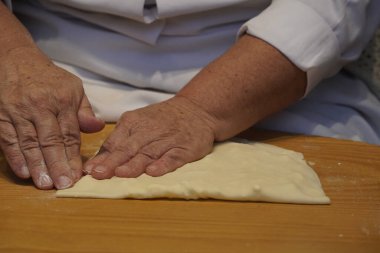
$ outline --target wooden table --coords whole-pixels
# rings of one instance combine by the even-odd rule
[[[325,190],[332,201],[332,205],[306,205],[234,202],[208,200],[198,201],[164,200],[59,199],[54,196],[55,190],[47,191],[36,190],[29,182],[18,181],[7,169],[5,161],[1,158],[0,181],[0,252],[132,252],[324,252],[380,252],[380,147],[357,142],[343,141],[325,138],[250,131],[245,133],[246,137],[302,152],[319,175]],[[90,136],[84,134],[82,152],[87,157],[93,154],[112,127],[108,126],[102,133]]]

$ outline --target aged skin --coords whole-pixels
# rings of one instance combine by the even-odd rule
[[[2,33],[0,41],[0,146],[11,168],[18,177],[25,178],[32,177],[36,186],[41,189],[50,189],[54,186],[59,189],[69,187],[82,176],[82,163],[79,152],[80,144],[80,130],[87,132],[93,132],[101,130],[104,126],[104,122],[96,118],[84,93],[81,80],[75,76],[56,66],[36,47],[28,33],[0,2],[0,29]]]
[[[0,41],[0,145],[11,168],[18,177],[25,178],[32,177],[36,186],[41,189],[49,189],[53,187],[60,189],[72,186],[81,176],[83,169],[97,179],[109,178],[115,175],[122,177],[135,177],[143,173],[155,176],[159,176],[174,170],[184,164],[202,158],[211,151],[214,141],[221,141],[233,136],[269,115],[286,107],[303,96],[306,84],[306,74],[295,66],[275,48],[263,41],[248,35],[243,36],[223,55],[207,66],[176,95],[170,100],[133,111],[126,112],[122,115],[115,128],[103,145],[98,155],[82,166],[79,153],[80,141],[80,131],[95,132],[104,128],[104,123],[95,117],[83,89],[81,81],[76,77],[54,65],[35,45],[30,36],[14,16],[0,2],[0,29],[2,33]]]
[[[153,176],[160,176],[177,168],[186,163],[202,158],[211,151],[213,142],[227,139],[246,129],[261,119],[287,106],[303,96],[306,83],[306,75],[274,48],[265,42],[245,34],[229,51],[206,67],[186,86],[173,98],[168,101],[131,112],[124,113],[117,125],[116,129],[106,141],[99,155],[88,162],[85,168],[92,176],[98,179],[110,178],[114,175],[124,177],[135,177],[145,172]]]

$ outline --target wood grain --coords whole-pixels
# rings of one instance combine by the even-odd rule
[[[326,138],[294,135],[251,130],[243,134],[246,138],[257,140],[301,152],[320,176],[324,189],[332,201],[332,205],[306,205],[234,202],[206,200],[200,201],[166,200],[56,199],[53,191],[43,191],[35,189],[29,181],[22,181],[14,177],[7,168],[5,160],[0,156],[0,252],[151,252],[335,252],[380,252],[380,147],[357,142],[344,141]],[[86,157],[92,156],[112,129],[111,124],[102,133],[94,135],[83,135],[82,154]]]

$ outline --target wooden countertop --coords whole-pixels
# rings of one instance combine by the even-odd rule
[[[256,131],[247,131],[246,137],[301,152],[319,175],[325,191],[332,201],[332,205],[306,205],[234,202],[208,200],[196,201],[174,200],[128,200],[55,198],[54,191],[41,191],[33,187],[30,181],[26,182],[17,179],[7,170],[5,160],[0,156],[0,252],[63,252],[225,252],[356,252],[380,252],[380,147],[357,142],[344,141],[325,138]],[[92,156],[112,127],[108,126],[102,133],[94,135],[83,135],[82,153],[85,157]]]

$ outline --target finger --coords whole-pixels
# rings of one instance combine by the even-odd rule
[[[154,161],[152,158],[146,155],[139,153],[131,159],[126,163],[120,166],[115,169],[115,176],[119,177],[123,177],[130,178],[137,177],[144,173],[146,167]]]
[[[46,113],[39,118],[35,119],[35,126],[37,133],[38,139],[43,156],[50,175],[53,180],[54,184],[57,189],[62,189],[70,187],[73,185],[75,179],[73,177],[66,154],[63,135],[62,136],[61,130],[56,117],[52,114]]]
[[[151,164],[146,168],[145,173],[151,176],[161,176],[168,173],[173,171],[189,162],[195,161],[194,160],[190,154],[189,156],[189,151],[179,148],[174,148],[172,149],[171,149],[167,152],[159,159]]]
[[[79,180],[82,175],[82,160],[80,154],[80,132],[78,120],[75,112],[68,111],[60,113],[57,119],[60,126],[61,132],[63,136],[63,140],[65,148],[65,151],[68,162],[71,169],[72,175],[73,180],[75,181]]]
[[[29,121],[24,119],[20,119],[15,122],[16,131],[18,136],[19,144],[21,150],[24,156],[32,178],[34,183],[38,188],[43,189],[51,189],[53,186],[53,182],[51,178],[48,173],[43,156],[40,149],[37,135],[35,129],[34,125]]]
[[[92,170],[91,169],[91,174],[93,178],[100,179],[105,179],[113,177],[115,174],[115,168],[119,166],[129,160],[130,158],[125,152],[118,150],[111,153],[108,151],[106,151],[96,159],[94,158],[92,162],[93,166],[90,165]]]
[[[101,151],[101,150],[95,155],[97,156],[93,157],[86,162],[83,169],[84,173],[88,174],[92,174],[93,168],[97,166],[97,165],[101,163],[108,157],[110,153],[107,151]]]
[[[97,118],[94,113],[90,103],[86,95],[84,93],[78,112],[78,119],[80,128],[82,132],[88,133],[92,133],[97,132],[103,129],[105,125],[104,121],[100,119]]]
[[[91,173],[92,176],[97,179],[103,179],[112,177],[115,173],[115,169],[120,166],[124,164],[134,157],[137,154],[138,150],[146,144],[146,139],[140,137],[142,136],[137,134],[127,138],[120,146],[113,148],[111,152],[107,150],[108,154],[103,161],[94,166]]]
[[[119,177],[137,177],[144,173],[147,166],[157,160],[170,149],[173,145],[169,141],[165,140],[159,140],[152,142],[140,149],[137,155],[132,158],[124,164],[120,166],[115,169],[115,175]]]
[[[129,160],[135,155],[142,145],[141,138],[137,135],[133,136],[129,136],[129,131],[124,127],[118,125],[115,129],[106,140],[103,144],[98,154],[93,158],[87,162],[85,167],[85,171],[91,171],[92,176],[97,179],[104,179],[112,177],[114,173],[115,168],[123,164]]]
[[[28,169],[26,161],[22,152],[20,148],[16,131],[10,122],[1,122],[0,127],[0,145],[6,159],[13,172],[20,178],[26,179],[30,177],[29,169]]]

